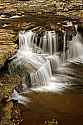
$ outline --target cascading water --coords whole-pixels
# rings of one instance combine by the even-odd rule
[[[77,32],[76,37],[75,35],[70,43],[69,50],[69,60],[71,57],[71,61],[73,58],[73,60],[79,58],[80,58],[80,60],[83,55],[83,41],[82,36],[78,33]],[[82,61],[82,60],[81,59],[81,61]]]
[[[16,55],[16,59],[15,60],[17,64],[17,65],[21,64],[25,66],[27,69],[27,71],[30,67],[30,66],[32,67],[30,71],[28,71],[30,74],[31,78],[31,82],[32,86],[35,86],[37,83],[37,86],[42,85],[43,85],[47,84],[52,75],[51,71],[50,62],[45,56],[45,55],[41,53],[41,54],[36,53],[32,52],[35,51],[32,49],[34,49],[33,45],[34,47],[34,42],[35,36],[36,34],[31,31],[26,32],[22,31],[24,32],[21,31],[19,34],[19,43],[20,47]]]
[[[16,64],[16,65],[20,65],[24,66],[27,71],[29,72],[31,80],[31,84],[32,90],[41,91],[52,91],[50,92],[62,91],[63,89],[63,88],[67,87],[67,84],[70,77],[68,76],[65,77],[67,78],[62,78],[65,76],[59,75],[61,76],[57,75],[56,71],[58,71],[61,73],[66,70],[69,73],[73,71],[69,68],[65,68],[62,64],[64,64],[64,62],[71,62],[74,58],[74,60],[78,58],[82,57],[83,53],[83,47],[82,38],[80,34],[78,32],[76,36],[73,36],[73,38],[70,42],[67,38],[67,32],[58,32],[60,33],[53,31],[46,31],[42,33],[38,33],[30,31],[21,31],[19,34],[19,47],[18,51],[14,60]],[[65,84],[61,81],[65,81],[66,84]],[[64,68],[59,68],[62,67]]]
[[[50,66],[50,62],[48,61],[44,64],[42,65],[44,66],[42,66],[38,69],[36,73],[31,73],[30,77],[31,75],[31,80],[32,84],[37,85],[35,86],[41,85],[39,86],[43,85],[41,86],[45,85],[43,86],[47,85],[52,75]]]

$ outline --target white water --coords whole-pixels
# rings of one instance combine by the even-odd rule
[[[77,35],[73,37],[73,39],[74,40],[70,41],[69,52],[69,56],[68,54],[69,58],[70,60],[70,58],[74,60],[76,58],[81,58],[79,57],[83,56],[83,40],[80,34],[78,32]]]
[[[39,86],[43,86],[48,85],[48,83],[52,75],[51,71],[50,62],[48,60],[42,65],[44,66],[42,66],[34,73],[32,72],[30,76],[31,76],[31,79],[32,85],[36,86],[34,85]]]
[[[56,77],[56,68],[60,73],[62,72],[71,74],[73,71],[69,68],[64,66],[67,65],[69,63],[73,62],[76,63],[83,63],[83,43],[81,35],[78,32],[76,36],[74,36],[72,41],[66,41],[66,32],[64,32],[64,34],[63,39],[64,37],[63,44],[63,51],[57,51],[58,46],[58,35],[53,31],[48,31],[44,32],[42,36],[41,35],[39,43],[37,46],[38,41],[37,36],[37,34],[31,31],[26,31],[28,32],[22,31],[19,34],[19,47],[18,51],[16,55],[16,60],[15,58],[17,65],[18,65],[22,64],[28,71],[30,73],[31,81],[32,88],[30,88],[31,91],[35,91],[52,92],[60,92],[64,91],[65,88],[69,86],[68,84],[68,80],[70,76],[67,76],[65,77],[61,75],[57,75]],[[27,99],[19,94],[18,93],[15,89],[14,91],[11,98],[11,99],[18,100],[18,103],[21,103],[25,105],[27,103]],[[27,83],[23,83],[23,87],[25,91],[26,89],[27,86],[24,85]],[[66,53],[66,50],[66,44],[68,44],[68,49]],[[53,73],[55,74],[53,77]],[[64,81],[66,82],[63,82]],[[29,103],[29,100],[28,101]]]
[[[25,105],[31,101],[28,99],[28,98],[21,95],[14,89],[13,93],[11,97],[11,99],[18,101],[18,103]]]
[[[47,85],[48,83],[48,82],[50,79],[52,75],[51,71],[50,62],[45,56],[44,54],[38,54],[33,52],[33,45],[34,41],[33,43],[34,38],[33,38],[35,35],[36,34],[31,31],[27,31],[29,32],[23,32],[19,33],[19,38],[20,36],[19,41],[19,45],[20,47],[17,53],[17,59],[16,59],[18,64],[22,64],[21,63],[25,65],[26,64],[28,68],[28,65],[32,67],[32,71],[30,71],[31,73],[30,72],[32,86],[38,85],[36,86]]]
[[[68,62],[76,62],[77,60],[80,62],[82,62],[83,58],[83,47],[81,35],[77,33],[77,35],[73,37],[73,40],[71,41],[66,41],[66,32],[64,32],[63,50],[63,53],[62,51],[57,52],[57,48],[58,46],[57,41],[58,39],[56,33],[53,31],[48,31],[44,32],[44,35],[40,37],[39,45],[37,47],[37,37],[36,33],[35,33],[31,31],[26,31],[28,32],[21,31],[19,34],[19,49],[16,55],[16,62],[18,65],[21,64],[25,66],[28,71],[29,73],[30,71],[31,81],[32,86],[31,90],[36,91],[40,91],[49,92],[47,91],[54,92],[59,92],[64,90],[67,85],[67,82],[63,83],[61,79],[61,77],[55,75],[55,78],[52,73],[56,72],[56,69],[63,70],[65,71],[64,64],[62,67],[64,68],[60,69],[60,68],[63,63],[67,61]],[[68,43],[68,47],[67,54],[66,53],[66,42]],[[40,50],[35,52],[34,51],[35,49]],[[66,81],[68,79],[64,78],[65,80]],[[28,70],[31,69],[31,71]],[[66,58],[67,55],[67,60]],[[35,39],[35,43],[34,41]],[[42,47],[41,45],[42,43]]]
[[[43,48],[44,52],[48,52],[51,56],[52,55],[56,52],[56,33],[53,31],[46,31],[43,37],[43,45],[42,50]]]

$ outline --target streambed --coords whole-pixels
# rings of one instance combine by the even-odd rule
[[[27,108],[23,108],[23,114],[24,120],[22,124],[23,125],[29,125],[27,124],[34,125],[50,125],[48,124],[54,125],[58,125],[56,124],[61,125],[82,125],[83,121],[83,95],[75,94],[71,93],[73,94],[64,94],[66,95],[60,94],[44,93],[36,93],[32,92],[34,93],[28,94],[28,97],[30,97],[32,101],[28,106]],[[55,121],[53,124],[53,120]]]
[[[83,77],[82,79],[83,73],[83,64],[81,64],[71,63],[71,65],[65,66],[64,65],[64,69],[68,68],[72,69],[72,73],[67,71],[67,70],[60,69],[57,73],[57,76],[55,77],[61,76],[65,79],[69,78],[66,76],[71,76],[69,80],[70,82],[69,86],[66,86],[63,91],[64,92],[39,92],[33,91],[27,94],[24,95],[29,98],[31,102],[25,107],[22,108],[23,112],[23,115],[24,119],[22,123],[22,125],[29,125],[27,124],[34,125],[82,125],[83,123]],[[63,84],[65,84],[65,80],[63,80]]]
[[[67,32],[62,32],[64,33],[58,32],[58,33],[54,31],[47,31],[39,34],[35,32],[33,32],[29,30],[30,31],[21,31],[19,34],[19,48],[9,64],[8,71],[10,75],[14,75],[18,74],[22,79],[21,80],[22,90],[19,85],[17,88],[15,88],[11,98],[17,100],[19,104],[20,103],[24,104],[25,106],[21,106],[22,114],[24,118],[22,125],[45,125],[43,124],[50,125],[59,125],[57,124],[64,125],[81,125],[83,122],[82,118],[83,116],[83,84],[83,50],[82,37],[80,33],[75,34],[70,41],[69,36],[66,35]],[[23,90],[25,93],[25,90],[31,91],[29,93],[23,94]],[[28,102],[29,99],[32,102]],[[22,93],[24,97],[20,96],[22,95]],[[25,104],[27,101],[26,106]]]

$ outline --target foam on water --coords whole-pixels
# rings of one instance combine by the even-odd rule
[[[19,65],[21,64],[25,66],[25,64],[27,65],[26,70],[28,70],[28,64],[30,64],[32,68],[32,71],[30,72],[32,88],[30,89],[33,91],[55,92],[59,92],[64,90],[68,83],[67,82],[63,83],[63,82],[59,76],[57,78],[56,73],[54,77],[53,78],[53,73],[57,72],[56,71],[56,68],[59,72],[61,70],[66,71],[63,64],[66,62],[71,63],[72,61],[75,62],[79,63],[79,62],[83,63],[83,45],[81,35],[77,33],[77,35],[73,37],[73,40],[71,41],[67,41],[66,38],[66,32],[63,33],[63,48],[61,51],[57,51],[59,44],[57,44],[57,39],[58,41],[57,35],[55,31],[48,31],[44,32],[42,36],[40,36],[40,39],[37,39],[37,34],[31,31],[26,31],[28,32],[22,31],[19,34],[19,47],[18,51],[16,55],[16,61],[17,65]],[[13,100],[15,98],[17,98],[17,101],[18,99],[20,103],[24,103],[26,99],[21,97],[18,93],[14,92],[16,96],[12,96]],[[36,46],[38,46],[40,49],[40,54],[38,51],[34,52]],[[66,51],[66,44],[68,44],[68,48]],[[23,102],[21,102],[21,99],[23,99]],[[65,77],[65,81],[67,81],[66,79]],[[62,69],[59,68],[62,67]],[[68,71],[71,72],[73,71]]]

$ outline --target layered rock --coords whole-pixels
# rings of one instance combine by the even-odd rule
[[[20,0],[19,1],[15,0],[9,1],[11,0],[1,0],[3,1],[1,5],[0,3],[0,26],[3,27],[5,23],[6,24],[5,27],[7,27],[11,28],[11,27],[16,30],[24,29],[28,29],[28,25],[30,29],[31,28],[42,25],[41,26],[46,28],[46,29],[50,27],[51,23],[53,23],[52,27],[53,26],[57,27],[59,25],[56,23],[61,23],[61,25],[60,27],[64,25],[63,22],[65,20],[73,20],[74,22],[76,21],[77,23],[81,21],[82,23],[83,15],[83,5],[82,0],[31,0],[27,1],[23,0],[24,1]],[[31,22],[31,26],[30,28],[30,24]]]
[[[18,10],[20,10],[26,12],[30,12],[34,13],[33,12],[37,14],[47,13],[51,13],[52,15],[52,13],[61,16],[59,15],[68,16],[82,16],[80,15],[83,11],[82,12],[83,8],[83,5],[82,0],[32,0],[28,1],[25,2],[23,1],[17,3]]]
[[[16,50],[17,46],[14,42],[14,38],[15,36],[12,30],[0,29],[0,67],[2,67],[7,59],[13,55],[11,54],[14,54]]]

